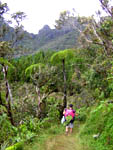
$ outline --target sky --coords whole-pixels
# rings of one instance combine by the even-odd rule
[[[7,3],[10,10],[10,13],[14,13],[15,12],[20,11],[24,12],[27,16],[25,20],[23,22],[24,29],[31,33],[33,33],[37,34],[40,29],[45,25],[47,24],[48,25],[52,28],[54,28],[55,22],[59,17],[60,13],[61,12],[65,10],[71,10],[74,8],[79,15],[82,16],[90,16],[95,13],[100,8],[99,4],[100,6],[99,0],[2,0],[0,1],[5,2]]]

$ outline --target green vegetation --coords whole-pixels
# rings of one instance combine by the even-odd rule
[[[36,149],[43,150],[47,146],[48,150],[52,150],[53,148],[60,149],[65,149],[72,147],[72,149],[111,150],[113,149],[113,80],[113,17],[112,7],[109,3],[109,1],[104,0],[100,0],[103,9],[108,12],[107,17],[100,17],[97,23],[93,17],[76,17],[76,22],[74,25],[75,18],[66,11],[61,13],[59,20],[56,21],[56,28],[64,28],[61,30],[53,30],[49,37],[47,37],[52,30],[46,25],[43,30],[40,31],[38,36],[39,44],[41,48],[50,42],[50,46],[55,46],[55,38],[56,36],[68,34],[66,38],[68,42],[71,41],[70,37],[72,37],[70,29],[72,24],[74,28],[78,28],[77,33],[73,32],[75,36],[76,42],[73,49],[70,45],[67,50],[62,42],[64,38],[58,40],[62,43],[62,49],[59,50],[60,46],[53,50],[44,49],[36,52],[32,46],[30,41],[31,55],[26,55],[28,51],[24,48],[25,44],[24,41],[27,35],[22,32],[22,27],[19,21],[25,19],[25,14],[21,12],[14,13],[11,18],[16,20],[17,25],[15,29],[13,29],[14,35],[11,41],[6,38],[11,36],[10,31],[6,30],[10,27],[5,24],[6,20],[3,16],[8,10],[7,4],[2,4],[0,1],[0,23],[2,23],[0,27],[0,84],[0,134],[0,144],[1,150],[17,150]],[[72,103],[78,115],[75,119],[75,132],[71,135],[69,139],[63,135],[65,128],[60,122],[63,110],[69,103]],[[23,56],[19,57],[14,57],[14,54],[18,54],[17,50],[20,49],[23,51]],[[71,23],[68,27],[69,32],[68,33],[66,24]],[[55,146],[55,142],[59,144],[62,147]],[[55,36],[51,42],[51,36]],[[40,48],[34,44],[38,50]],[[67,146],[62,146],[66,142]],[[79,36],[76,40],[76,34]],[[24,47],[20,47],[22,43]],[[48,145],[52,142],[51,146]],[[65,26],[67,30],[64,30]]]
[[[112,135],[113,127],[113,104],[108,101],[104,102],[105,101],[101,101],[101,103],[93,108],[92,108],[90,113],[84,126],[81,132],[80,136],[85,139],[89,139],[87,140],[88,141],[84,140],[85,143],[88,142],[87,144],[91,146],[94,150],[98,149],[105,150],[112,150],[113,146],[112,144],[113,142],[113,133]]]

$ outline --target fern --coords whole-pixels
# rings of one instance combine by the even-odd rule
[[[45,65],[40,63],[36,64],[34,64],[26,68],[25,73],[26,75],[30,75],[36,71],[38,71],[43,68],[45,67]]]
[[[54,54],[52,56],[50,61],[52,62],[50,63],[61,63],[63,59],[64,60],[67,58],[72,58],[74,55],[74,51],[69,49],[67,49],[62,51],[57,52]]]

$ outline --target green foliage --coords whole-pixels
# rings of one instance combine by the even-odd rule
[[[66,120],[63,124],[65,126],[69,124],[72,119],[72,116],[68,116],[67,115]]]
[[[28,130],[35,133],[35,132],[39,132],[37,131],[39,130],[37,126],[38,126],[39,122],[39,119],[31,116],[26,116],[26,118],[24,120],[24,124],[21,125],[19,130],[23,131],[24,132],[28,131]],[[26,134],[26,133],[25,132],[25,134]]]
[[[70,103],[72,101],[79,109],[77,113],[79,114],[75,119],[86,123],[82,132],[81,135],[85,137],[86,142],[88,137],[90,143],[95,149],[99,149],[104,150],[105,147],[110,150],[112,149],[113,137],[112,133],[113,129],[113,118],[112,120],[113,112],[113,108],[112,104],[105,103],[105,98],[112,98],[113,94],[113,82],[112,69],[113,65],[112,59],[112,46],[111,42],[113,38],[112,28],[113,24],[112,17],[106,17],[100,18],[100,22],[96,23],[93,17],[85,18],[86,17],[81,18],[83,22],[86,26],[89,25],[84,31],[89,40],[92,40],[92,44],[81,43],[80,47],[84,47],[85,44],[85,49],[66,49],[75,45],[79,33],[72,29],[58,30],[51,30],[47,25],[40,31],[38,35],[35,35],[24,32],[25,36],[22,40],[21,37],[20,30],[22,26],[20,26],[15,29],[18,33],[18,39],[13,31],[9,31],[14,35],[15,40],[20,39],[21,41],[13,45],[16,45],[14,46],[23,45],[20,49],[21,53],[19,55],[19,58],[14,58],[10,62],[4,58],[9,54],[12,49],[10,47],[11,45],[7,42],[2,41],[0,44],[0,71],[2,71],[2,65],[8,66],[8,78],[11,84],[11,90],[13,91],[14,103],[12,108],[14,120],[17,127],[12,127],[9,121],[9,119],[5,113],[7,112],[3,104],[5,104],[4,81],[0,80],[0,90],[2,89],[1,95],[2,103],[0,101],[0,132],[3,133],[0,137],[0,144],[8,141],[10,145],[24,141],[30,142],[38,135],[44,132],[49,131],[54,134],[58,133],[57,127],[56,129],[54,125],[57,125],[60,121],[61,110],[63,94],[64,90],[62,71],[62,67],[61,63],[63,60],[65,64],[67,99]],[[40,119],[37,118],[37,107],[38,103],[37,96],[35,92],[35,88],[33,86],[29,86],[29,82],[31,82],[31,76],[35,81],[34,85],[39,85],[40,91],[40,96],[42,99],[42,101],[45,105],[44,110],[41,112],[43,117]],[[17,14],[15,13],[12,17],[16,20],[18,25],[20,25],[19,23],[23,18],[24,13],[18,12]],[[35,50],[40,49],[40,48],[45,50],[32,55],[20,57],[21,54],[31,53]],[[48,47],[56,49],[62,49],[62,51],[47,51],[44,49]],[[90,106],[94,105],[98,100],[99,106],[96,105],[90,113]],[[92,136],[99,133],[99,136],[95,141]],[[8,40],[10,39],[10,32],[5,38]],[[65,18],[67,14],[65,13],[60,15]],[[94,25],[95,32],[93,32],[92,25]],[[69,122],[71,118],[67,118],[67,122],[65,124]],[[52,64],[58,64],[58,66],[52,66],[51,62]],[[29,50],[24,47],[30,47],[30,50]],[[18,53],[18,51],[15,53],[15,57]],[[111,54],[109,57],[105,54]],[[55,96],[51,97],[52,93]],[[100,103],[101,99],[104,102]],[[11,150],[12,149],[16,146],[12,146]],[[95,37],[93,33],[96,33]],[[46,95],[47,93],[47,97],[43,97]],[[41,141],[41,138],[37,139]],[[44,135],[42,137],[44,140]],[[100,40],[97,38],[100,37]],[[83,106],[83,108],[79,107]],[[20,145],[20,149],[22,148]]]
[[[88,112],[86,111],[86,107],[80,107],[82,108],[78,109],[76,113],[78,114],[75,118],[75,120],[77,120],[85,122],[87,118]]]
[[[100,149],[105,150],[105,146],[106,148],[106,150],[112,150],[112,144],[113,140],[112,142],[113,136],[112,132],[113,130],[113,118],[112,120],[113,112],[113,103],[109,104],[106,102],[102,101],[99,106],[98,106],[92,110],[89,116],[83,129],[81,133],[81,137],[82,136],[85,138],[89,139],[88,141],[90,145],[91,146],[95,149],[93,150]],[[96,141],[92,136],[96,134],[99,134]]]
[[[53,55],[51,58],[51,62],[54,63],[63,63],[61,62],[67,58],[72,58],[74,55],[74,51],[72,50],[66,49],[68,50],[65,50],[57,52],[54,54]]]
[[[14,70],[10,68],[9,69],[8,76],[9,80],[13,82],[14,81],[20,81],[24,82],[25,81],[29,81],[30,79],[30,70],[34,71],[33,70],[36,68],[37,68],[37,72],[39,70],[38,67],[37,63],[38,64],[40,64],[39,66],[41,66],[41,64],[42,64],[47,65],[45,64],[49,63],[49,62],[51,55],[55,52],[50,51],[46,51],[46,52],[41,51],[39,52],[38,52],[34,55],[24,56],[17,59],[17,58],[11,60],[11,63],[14,67],[15,65],[15,70]],[[25,75],[25,71],[28,67],[29,69],[27,70],[29,70],[27,76]],[[29,67],[31,66],[31,69]],[[37,67],[35,67],[36,65]]]
[[[47,116],[52,122],[56,122],[57,123],[59,119],[59,115],[60,115],[57,105],[58,107],[58,103],[57,103],[55,98],[52,97],[48,98],[47,102],[48,100],[48,106],[47,111],[48,109]]]
[[[113,31],[112,30],[113,24],[113,20],[112,19],[108,17],[109,18],[106,18],[104,22],[101,24],[101,28],[100,29],[101,33],[104,37],[105,38],[111,40],[112,40],[113,36]]]
[[[39,64],[35,64],[30,66],[27,68],[26,67],[25,74],[27,75],[31,75],[35,73],[35,72],[39,72],[41,69],[45,67],[45,65],[40,63]]]
[[[1,91],[0,95],[1,93],[1,99],[3,104],[6,104],[6,95],[5,91]]]
[[[0,42],[0,57],[4,57],[9,55],[8,54],[12,52],[12,48],[11,48],[9,43],[5,41],[1,41],[3,42]]]
[[[43,120],[38,123],[38,127],[40,130],[44,130],[49,128],[53,125],[52,124],[51,118],[44,118]]]
[[[10,62],[9,64],[8,60],[1,57],[0,60],[0,64],[5,65],[14,69],[14,67]]]
[[[6,107],[5,107],[1,105],[0,106],[0,114],[7,113],[7,111]]]
[[[7,148],[4,150],[23,150],[24,146],[24,143],[22,142],[21,142],[14,144],[14,145]]]
[[[8,119],[7,114],[3,113],[4,114],[0,115],[0,132],[3,134],[0,134],[0,143],[4,143],[3,142],[8,140],[12,137],[10,136],[13,136],[13,129],[11,124],[9,120]]]
[[[34,133],[32,128],[30,124],[29,125],[25,123],[23,124],[18,127],[17,134],[12,140],[13,140],[13,143],[23,141],[30,140],[37,134]]]

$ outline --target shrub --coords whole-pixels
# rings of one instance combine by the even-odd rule
[[[87,112],[86,109],[87,111],[86,107],[84,107],[80,108],[77,112],[78,116],[75,117],[76,120],[82,121],[86,121],[87,116]]]
[[[87,120],[85,125],[80,135],[83,137],[87,138],[89,142],[89,143],[95,150],[99,149],[104,150],[112,150],[113,146],[112,148],[113,138],[113,104],[109,104],[106,102],[102,101],[100,105],[92,110],[90,114],[88,119]],[[93,135],[94,135],[97,134],[99,135],[97,139],[98,140],[94,140]]]
[[[9,140],[7,139],[11,139],[9,138],[14,134],[13,130],[12,126],[13,127],[8,119],[7,114],[3,113],[5,114],[0,115],[0,133],[3,133],[1,134],[0,135],[0,143],[4,143],[2,142]]]

